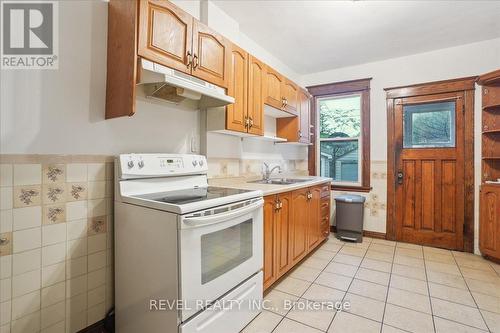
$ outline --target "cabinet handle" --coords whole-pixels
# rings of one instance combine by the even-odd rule
[[[285,101],[285,108],[288,104],[288,101],[286,97],[284,101]]]
[[[275,202],[275,211],[277,211],[281,209],[282,207],[282,203],[278,198]]]
[[[244,127],[247,128],[249,127],[249,120],[248,116],[245,116],[244,121]]]
[[[186,61],[187,61],[186,65],[189,70],[190,65],[191,67],[192,65],[192,56],[190,51],[187,52]]]
[[[253,124],[253,120],[252,117],[249,117],[249,128],[252,128],[254,123]]]
[[[198,56],[195,54],[194,53],[193,60],[193,64],[192,66],[193,70],[197,70],[196,69],[198,66]]]
[[[298,137],[299,139],[302,138],[302,134],[301,130],[298,130]]]
[[[312,199],[312,194],[309,190],[307,193],[307,199],[310,200]]]

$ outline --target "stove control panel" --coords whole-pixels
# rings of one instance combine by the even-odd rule
[[[206,174],[208,169],[206,157],[201,155],[183,154],[123,154],[118,157],[117,162],[119,165],[120,178],[123,179],[173,176],[202,174]]]

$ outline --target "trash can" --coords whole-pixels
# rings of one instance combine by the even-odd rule
[[[364,207],[365,197],[358,195],[350,195],[341,195],[335,198],[336,205],[335,214],[337,232],[336,236],[338,239],[352,241],[360,243],[362,240]]]

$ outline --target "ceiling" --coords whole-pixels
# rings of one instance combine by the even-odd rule
[[[304,74],[402,56],[500,37],[500,1],[309,1],[281,0],[275,1],[216,0],[213,2],[241,25],[239,29],[299,74]]]

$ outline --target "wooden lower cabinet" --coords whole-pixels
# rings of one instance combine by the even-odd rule
[[[479,237],[479,246],[482,254],[500,260],[500,185],[482,185],[480,195],[480,214]]]
[[[329,234],[329,204],[330,198],[329,189],[326,197],[323,185],[320,185],[264,197],[264,289],[266,289],[321,243]],[[328,234],[326,231],[325,220],[328,225]],[[326,209],[324,205],[325,201],[329,202]]]

